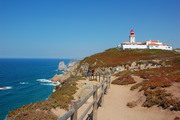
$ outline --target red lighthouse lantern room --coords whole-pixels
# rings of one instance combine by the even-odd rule
[[[130,32],[130,35],[134,35],[134,31],[133,28]]]

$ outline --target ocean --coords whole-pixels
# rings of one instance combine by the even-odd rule
[[[5,118],[9,111],[14,110],[22,106],[27,104],[45,100],[52,94],[52,91],[55,85],[49,80],[56,74],[62,74],[63,72],[57,70],[59,62],[64,60],[65,64],[67,64],[71,61],[73,60],[70,59],[0,59],[0,120],[2,120]],[[6,86],[6,89],[1,88]]]

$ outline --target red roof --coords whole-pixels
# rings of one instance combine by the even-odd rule
[[[159,44],[152,43],[150,44],[148,45],[157,45]]]
[[[167,44],[163,44],[163,46],[167,46]]]
[[[150,42],[158,43],[160,41],[152,41]]]

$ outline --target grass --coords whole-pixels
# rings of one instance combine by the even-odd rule
[[[165,90],[157,89],[159,90],[151,91],[147,91],[145,92],[146,98],[146,100],[143,105],[145,107],[151,107],[155,105],[161,106],[161,107],[165,109],[170,107],[171,106],[170,110],[171,108],[171,110],[180,111],[180,101],[177,99],[173,99],[171,94],[170,93],[166,93],[166,91]]]
[[[121,50],[117,48],[110,48],[112,49],[108,49],[101,53],[98,53],[91,56],[87,57],[80,62],[80,65],[84,63],[86,63],[90,64],[90,68],[105,67],[113,67],[124,64],[130,63],[134,61],[144,60],[148,60],[159,59],[171,57],[177,56],[180,55],[172,51],[160,50]],[[92,64],[97,63],[94,65]],[[178,62],[180,61],[175,61]]]
[[[138,83],[132,86],[130,89],[131,90],[137,89],[145,83],[143,82],[139,82],[141,83]]]
[[[132,90],[139,88],[140,88],[139,91],[144,91],[144,95],[146,96],[146,100],[143,104],[144,107],[151,107],[155,105],[157,105],[165,109],[168,108],[171,110],[179,111],[180,109],[180,103],[179,99],[174,98],[177,96],[172,96],[171,94],[166,92],[163,88],[170,87],[172,83],[176,82],[180,82],[180,78],[179,74],[180,70],[179,71],[179,66],[170,66],[172,67],[168,67],[156,68],[147,70],[139,71],[134,72],[133,74],[140,76],[142,78],[146,79],[146,80],[140,83],[136,84],[131,87],[131,91]]]
[[[167,100],[169,96],[170,98],[171,94],[165,92],[164,90],[158,89],[159,90],[151,91],[147,91],[145,92],[146,100],[143,105],[145,107],[151,107],[155,105],[162,106],[163,108],[167,108],[170,107],[171,103],[168,101]]]
[[[14,120],[57,120],[58,119],[57,116],[54,115],[48,112],[40,111],[31,111],[29,112],[21,112],[17,117],[16,116]]]
[[[8,116],[11,117],[18,115],[16,116],[17,120],[25,119],[26,119],[28,115],[30,117],[27,119],[30,119],[32,115],[33,116],[38,119],[42,117],[40,115],[38,118],[38,114],[44,112],[45,112],[44,117],[42,116],[44,119],[51,119],[51,117],[54,118],[52,113],[51,112],[50,113],[51,109],[59,107],[62,109],[68,110],[69,108],[70,101],[73,100],[73,94],[75,94],[77,89],[76,85],[76,81],[80,78],[78,77],[72,76],[62,84],[62,87],[56,87],[56,91],[49,97],[49,99],[44,101],[38,102],[31,104],[25,105],[21,107],[16,110],[10,111]],[[38,109],[38,112],[34,112],[37,111]],[[46,116],[47,114],[47,118]]]
[[[133,84],[137,82],[135,81],[134,80],[130,75],[124,75],[120,77],[119,77],[110,83],[113,83],[111,84],[124,85]]]
[[[171,76],[175,76],[180,77],[180,70],[176,71],[170,73]]]
[[[97,81],[97,79],[95,78],[91,79],[88,81]]]
[[[114,75],[118,77],[118,76],[129,75],[133,73],[132,71],[126,70],[124,71],[122,71],[115,74]]]
[[[180,120],[180,117],[175,117],[174,120]]]

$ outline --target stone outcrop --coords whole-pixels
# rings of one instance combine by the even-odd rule
[[[67,72],[68,70],[67,66],[65,65],[64,61],[62,61],[59,63],[58,70]]]
[[[78,61],[72,61],[68,64],[68,68],[72,67],[78,64],[79,64],[80,60],[76,60]]]
[[[61,83],[62,83],[70,77],[70,73],[68,73],[61,75],[56,75],[58,74],[54,75],[54,77],[50,80],[54,82],[59,81]]]

